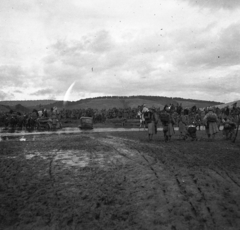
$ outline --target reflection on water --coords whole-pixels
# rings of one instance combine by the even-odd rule
[[[37,135],[50,135],[57,134],[55,135],[67,134],[86,133],[91,133],[110,132],[118,132],[137,131],[143,131],[143,129],[134,128],[130,129],[122,128],[97,128],[89,130],[82,130],[78,128],[62,128],[64,129],[53,131],[35,131],[31,132],[23,131],[7,132],[3,132],[3,129],[0,133],[0,141],[35,141]]]
[[[0,131],[0,141],[7,140],[22,141],[26,141],[26,140],[30,141],[34,141],[37,134],[38,135],[45,135],[58,134],[58,135],[62,134],[66,134],[85,133],[92,133],[119,132],[129,132],[134,131],[147,132],[147,129],[144,130],[143,128],[139,129],[140,128],[96,128],[89,130],[82,130],[76,127],[73,127],[69,128],[64,128],[60,130],[52,131],[34,131],[30,132],[26,131],[20,131],[16,130],[15,132],[7,132],[1,128]],[[174,127],[175,131],[178,131],[179,129],[178,127]],[[158,127],[158,131],[162,131],[163,129]],[[205,130],[205,128],[201,126],[201,130]],[[29,136],[33,136],[31,139],[27,137]]]
[[[138,131],[147,131],[147,129],[131,128],[97,128],[88,130],[84,130],[77,128],[62,128],[64,129],[53,131],[31,131],[33,132],[21,131],[9,132],[3,131],[5,130],[0,130],[0,137],[7,136],[18,136],[41,135],[58,134],[62,134],[81,133],[88,133],[107,132],[119,132]],[[161,129],[163,128],[158,128],[159,131],[163,130]]]
[[[23,135],[19,140],[22,141],[26,141],[26,137],[25,139]]]

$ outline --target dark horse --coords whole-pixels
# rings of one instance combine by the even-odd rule
[[[26,128],[32,130],[36,129],[38,127],[38,123],[37,120],[39,116],[38,111],[35,109],[33,109],[32,114],[31,112],[28,116],[27,114],[26,121]]]
[[[12,115],[11,113],[9,117],[8,118],[8,127],[12,129],[16,129],[17,125],[18,122],[17,117],[16,115],[12,113]]]
[[[26,128],[27,118],[27,116],[22,114],[19,112],[17,114],[17,118],[16,116],[17,120],[17,126],[19,129],[23,129]]]

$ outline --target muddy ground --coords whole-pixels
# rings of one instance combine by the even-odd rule
[[[216,140],[209,142],[205,137],[204,131],[199,131],[198,135],[201,139],[195,142],[178,140],[177,134],[170,143],[164,143],[162,131],[158,133],[152,141],[147,141],[147,132],[135,132],[87,133],[74,134],[25,136],[25,142],[17,139],[1,140],[0,145],[0,229],[48,230],[53,229],[166,229],[174,230],[199,229],[240,229],[240,139],[238,138],[235,144],[225,140],[219,134]]]

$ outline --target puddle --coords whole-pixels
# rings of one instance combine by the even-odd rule
[[[144,129],[134,128],[98,128],[90,130],[82,130],[78,128],[62,128],[64,129],[53,131],[40,131],[28,132],[23,131],[7,132],[0,132],[0,137],[6,137],[12,136],[10,137],[17,136],[21,136],[42,135],[61,134],[66,134],[83,133],[90,133],[109,132],[125,132],[138,131],[142,131],[146,132],[147,130],[148,129],[142,130]],[[158,128],[159,131],[163,130],[161,129],[163,128]]]
[[[86,133],[98,133],[105,132],[103,133],[110,132],[121,132],[140,131],[144,131],[146,132],[147,131],[142,129],[136,128],[128,128],[130,129],[124,128],[98,128],[90,130],[82,130],[78,128],[63,128],[62,130],[50,131],[36,131],[32,132],[22,131],[9,132],[3,131],[5,132],[0,132],[0,141],[35,141],[36,137],[36,136],[43,135],[56,135],[67,134]]]
[[[21,135],[9,135],[7,136],[0,136],[0,141],[35,141],[35,137],[36,139],[35,135],[33,136],[26,136],[28,137]]]
[[[39,157],[43,159],[47,159],[48,158],[39,152],[35,152],[34,154],[30,153],[32,154],[25,154],[25,158],[28,160],[32,159],[34,157]]]
[[[84,130],[80,129],[77,127],[71,127],[67,128],[64,128],[60,130],[50,131],[25,131],[19,130],[21,131],[15,130],[17,131],[6,130],[0,129],[0,140],[3,140],[3,137],[9,137],[20,136],[24,136],[25,139],[27,137],[25,136],[40,135],[46,135],[59,134],[57,135],[64,134],[84,133],[92,133],[111,132],[127,132],[136,131],[143,132],[147,132],[147,127],[145,130],[142,128],[138,129],[140,128],[96,128],[89,130]],[[176,131],[180,130],[179,129],[177,126],[173,129]],[[164,130],[161,128],[156,129],[159,131],[160,131]],[[201,130],[205,130],[205,128],[201,126]],[[221,126],[220,129],[221,130],[222,130]]]
[[[63,150],[58,152],[55,158],[54,159],[55,162],[60,162],[66,164],[70,166],[74,166],[85,167],[89,164],[89,153],[85,151],[79,150]]]
[[[73,166],[86,167],[86,166],[93,167],[104,167],[109,166],[118,162],[120,163],[121,161],[122,156],[119,155],[114,153],[108,152],[109,153],[100,152],[102,151],[98,152],[91,153],[87,151],[83,150],[61,150],[63,151],[59,151],[54,159],[55,163],[60,162],[69,166]]]
[[[147,132],[147,129],[140,128],[96,128],[89,130],[82,130],[77,127],[72,127],[70,128],[64,128],[60,130],[52,131],[33,131],[29,132],[20,130],[20,131],[17,130],[14,132],[11,131],[9,132],[5,130],[0,130],[0,141],[12,140],[17,141],[35,141],[35,137],[38,135],[49,135],[58,134],[56,135],[67,134],[86,133],[93,133],[120,132],[127,132],[136,131],[143,132]],[[178,131],[179,129],[178,127],[174,127],[175,131]],[[163,129],[158,127],[158,131],[162,131]],[[201,130],[205,130],[205,128],[201,126]],[[31,138],[27,138],[30,136],[35,136]],[[220,126],[220,130],[222,130],[221,128]]]
[[[63,164],[64,165],[68,167],[76,166],[79,167],[106,167],[111,166],[117,164],[123,164],[125,160],[122,156],[114,152],[108,152],[106,153],[102,151],[94,152],[94,153],[86,151],[87,150],[54,150],[49,153],[42,152],[26,153],[25,152],[25,157],[28,161],[29,160],[35,157],[39,157],[46,160],[51,160],[49,159],[53,158],[53,165]]]

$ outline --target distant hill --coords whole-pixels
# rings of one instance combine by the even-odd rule
[[[226,107],[227,106],[231,107],[234,103],[237,103],[237,107],[240,107],[240,100],[236,100],[238,101],[228,102],[230,103],[221,104],[214,106],[219,108],[221,108],[219,109]]]
[[[9,111],[10,109],[10,107],[2,105],[0,105],[0,112],[4,112],[4,113]]]
[[[20,104],[15,105],[17,106],[12,107],[12,110],[17,111],[23,113],[27,113],[31,111],[31,109],[23,106]]]
[[[21,104],[17,104],[16,106],[0,105],[0,112],[9,112],[11,110],[23,113],[27,113],[31,111],[31,109],[27,107],[22,106]]]
[[[57,100],[17,100],[15,101],[0,101],[0,104],[3,105],[12,106],[10,107],[15,106],[19,104],[25,107],[31,107],[35,106],[51,104],[52,103],[57,102]]]
[[[66,107],[70,109],[81,108],[86,108],[103,109],[107,109],[115,107],[117,108],[121,108],[136,107],[140,105],[145,104],[149,107],[153,107],[151,106],[158,107],[164,107],[164,105],[163,104],[156,101],[144,99],[136,98],[121,99],[115,98],[98,98],[100,99],[96,99],[88,101],[79,101],[79,103],[75,104],[70,104]]]
[[[174,104],[181,103],[183,107],[191,107],[195,105],[200,108],[222,104],[221,102],[208,101],[188,99],[178,98],[174,98],[159,96],[143,96],[126,96],[120,97],[116,96],[108,97],[100,97],[83,99],[76,101],[68,101],[64,106],[63,101],[51,100],[42,100],[30,101],[32,100],[26,101],[4,101],[0,102],[1,107],[10,109],[23,112],[31,111],[35,108],[39,110],[40,106],[49,109],[54,106],[58,107],[60,110],[64,108],[69,109],[91,108],[100,110],[103,109],[107,109],[115,107],[118,108],[136,107],[145,103],[147,107],[154,107],[163,109],[164,105],[171,103]]]
[[[217,105],[217,104],[221,104],[221,102],[207,101],[197,100],[178,98],[173,98],[157,96],[131,96],[127,97],[102,97],[83,99],[78,101],[72,102],[67,102],[66,106],[63,105],[63,101],[59,101],[48,105],[45,107],[49,108],[55,106],[56,106],[60,109],[64,108],[67,109],[91,108],[98,109],[107,109],[115,107],[117,108],[136,107],[145,103],[147,107],[151,107],[153,106],[157,108],[161,107],[161,109],[167,104],[171,103],[176,105],[177,103],[181,103],[183,107],[191,107],[195,105],[200,108]]]

